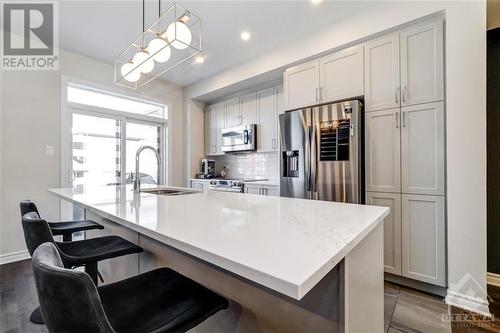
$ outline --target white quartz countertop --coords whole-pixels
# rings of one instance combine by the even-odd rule
[[[166,196],[143,193],[135,197],[130,186],[104,186],[82,189],[65,188],[48,190],[61,198],[78,205],[92,212],[252,281],[293,298],[300,299],[351,251],[389,212],[388,208],[330,202],[212,191],[176,196]]]

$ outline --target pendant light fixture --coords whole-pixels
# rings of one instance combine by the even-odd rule
[[[163,14],[161,10],[161,0],[158,1],[158,19],[148,27],[145,26],[145,0],[142,0],[142,34],[115,59],[115,83],[124,86],[135,89],[150,82],[154,79],[197,55],[201,52],[201,19],[174,2]]]

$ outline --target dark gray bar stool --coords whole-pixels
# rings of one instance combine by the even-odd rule
[[[81,266],[85,266],[85,271],[90,277],[94,284],[97,285],[98,269],[98,262],[102,260],[109,259],[130,254],[143,252],[142,248],[118,236],[110,236],[100,237],[77,241],[65,242],[55,242],[49,226],[45,220],[41,219],[36,212],[31,212],[26,214],[22,218],[22,225],[26,243],[29,253],[33,256],[34,251],[42,244],[48,242],[53,244],[57,248],[59,252],[65,267],[70,268]],[[30,318],[33,323],[44,323],[43,319],[40,314],[39,310],[35,309]]]
[[[80,220],[76,221],[47,222],[54,236],[62,235],[63,241],[66,242],[72,240],[72,234],[76,232],[88,230],[101,230],[105,228],[103,226],[91,220]],[[30,200],[24,200],[20,202],[21,217],[30,212],[36,212],[40,216],[41,216],[34,202]]]
[[[65,269],[58,250],[54,244],[46,243],[39,246],[33,255],[33,268],[40,306],[48,329],[51,333],[78,332],[111,333],[118,332],[136,333],[184,332],[196,326],[220,310],[228,307],[228,301],[219,295],[174,271],[167,268],[158,269],[114,283],[96,288],[87,274],[83,272]]]

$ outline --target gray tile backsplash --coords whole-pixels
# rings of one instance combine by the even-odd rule
[[[278,166],[279,168],[278,152],[271,152],[269,153],[257,153],[235,154],[229,154],[222,156],[217,156],[214,158],[218,172],[222,167],[226,166],[227,170],[226,178],[263,178],[271,180],[279,180],[279,173]]]

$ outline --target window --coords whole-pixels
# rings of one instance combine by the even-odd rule
[[[161,104],[71,83],[67,83],[66,87],[67,91],[66,126],[70,128],[70,132],[62,140],[70,141],[63,145],[68,149],[64,157],[65,161],[68,183],[63,185],[78,187],[110,185],[131,184],[135,176],[135,158],[137,150],[142,146],[146,145],[151,146],[158,150],[161,160],[159,167],[155,156],[153,152],[146,150],[140,156],[140,178],[142,183],[151,184],[166,184],[166,128],[167,106]],[[63,125],[62,132],[67,130]]]

